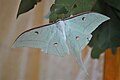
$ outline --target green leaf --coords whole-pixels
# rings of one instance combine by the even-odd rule
[[[112,47],[111,51],[112,49],[112,54],[116,54],[117,51],[117,47]]]
[[[91,57],[94,59],[97,59],[101,56],[99,55],[103,53],[101,52],[105,51],[103,50],[96,46],[96,47],[93,48],[91,53]]]
[[[99,0],[95,6],[94,5],[93,11],[101,13],[106,15],[110,17],[111,18],[110,21],[107,22],[102,25],[99,26],[98,30],[96,30],[91,34],[93,34],[93,38],[90,44],[91,47],[92,45],[93,49],[94,50],[98,48],[98,47],[95,46],[99,46],[99,48],[99,49],[104,50],[108,49],[106,48],[111,48],[111,49],[114,55],[116,51],[116,48],[120,46],[120,11],[116,8],[112,6],[107,4],[106,2],[102,1]],[[95,44],[94,41],[94,40],[96,40]],[[96,55],[98,54],[96,51]]]
[[[71,14],[73,14],[74,15],[82,12],[91,11],[92,8],[96,2],[96,0],[76,0],[76,2],[72,5],[74,5],[78,6],[74,8],[74,6],[72,10],[71,8]]]
[[[49,19],[50,19],[50,22],[53,22],[57,20],[57,19],[61,19],[71,16],[69,15],[73,15],[86,11],[90,11],[91,10],[93,5],[95,4],[96,0],[55,0],[55,3],[52,5],[50,10],[51,12]],[[53,16],[56,14],[58,16]]]
[[[65,7],[64,5],[58,4],[53,4],[50,9],[51,13],[49,16],[49,17],[51,20],[49,21],[53,22],[57,20],[57,19],[64,18],[64,16],[68,11]]]
[[[17,19],[19,15],[24,13],[34,8],[34,7],[37,3],[38,2],[42,1],[40,0],[21,0],[18,11],[17,15]]]
[[[104,2],[105,2],[109,5],[119,10],[120,10],[120,0],[104,0]]]

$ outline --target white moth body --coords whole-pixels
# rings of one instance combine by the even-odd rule
[[[65,25],[64,21],[61,20],[57,22],[56,25],[56,26],[63,34],[64,39],[66,40],[66,34],[65,29],[66,25]]]

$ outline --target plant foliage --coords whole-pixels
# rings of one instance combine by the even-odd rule
[[[21,0],[18,11],[17,16],[18,18],[19,15],[24,13],[34,8],[34,7],[37,3],[38,2],[42,1],[40,0]]]
[[[91,54],[92,58],[99,58],[100,54],[106,50],[106,49],[111,48],[111,49],[114,55],[115,51],[116,53],[116,48],[120,46],[120,4],[119,6],[120,0],[55,0],[55,1],[51,7],[50,10],[51,14],[49,16],[50,22],[53,22],[57,20],[58,19],[60,19],[68,17],[71,15],[75,15],[82,12],[86,12],[91,11],[98,12],[107,16],[111,18],[110,20],[106,22],[101,25],[92,33],[93,35],[93,37],[89,44],[93,49]],[[23,13],[24,13],[28,11],[34,7],[34,5],[36,5],[38,1],[36,0],[21,0],[20,6],[18,12],[18,16]]]

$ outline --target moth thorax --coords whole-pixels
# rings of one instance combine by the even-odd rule
[[[65,26],[65,25],[64,21],[61,20],[56,23],[56,24],[58,28],[64,28]]]
[[[65,28],[65,24],[64,21],[61,20],[56,23],[56,27],[61,31],[65,40],[66,40]]]

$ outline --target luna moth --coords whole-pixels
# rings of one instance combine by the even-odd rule
[[[39,27],[33,28],[24,32],[18,36],[18,37],[15,41],[13,45],[13,47],[26,47],[41,48],[41,49],[44,53],[53,54],[60,56],[64,56],[68,54],[72,54],[76,59],[78,63],[78,64],[83,65],[82,61],[81,52],[86,45],[88,44],[92,37],[91,33],[102,23],[110,19],[110,18],[104,15],[98,13],[92,12],[88,12],[90,13],[87,13],[76,15],[75,16],[63,19],[60,20],[55,22],[56,23],[52,23],[45,25]]]

